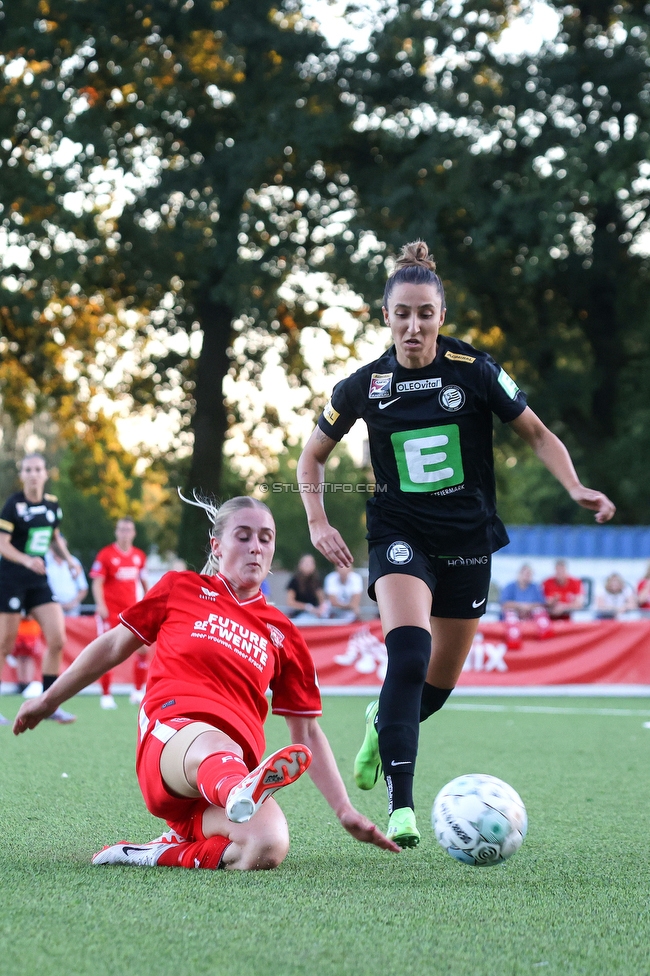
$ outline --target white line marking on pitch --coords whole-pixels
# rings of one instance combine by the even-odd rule
[[[645,716],[650,715],[650,710],[603,708],[587,708],[548,706],[507,705],[463,703],[449,702],[444,708],[449,709],[465,711],[494,712],[502,713],[509,712],[535,714],[555,714],[588,715],[626,717]]]

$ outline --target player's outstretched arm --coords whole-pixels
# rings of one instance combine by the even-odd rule
[[[292,740],[308,746],[312,753],[312,761],[308,771],[314,783],[335,813],[343,827],[358,841],[373,844],[383,849],[398,853],[402,850],[384,835],[371,821],[356,810],[351,803],[326,736],[316,719],[293,716],[285,716]]]
[[[64,702],[123,661],[143,644],[125,625],[119,625],[92,641],[81,653],[67,670],[40,697],[25,702],[21,707],[14,722],[13,731],[16,735],[34,728],[44,719],[50,716]]]
[[[519,436],[530,445],[542,462],[567,491],[576,503],[595,512],[595,520],[599,523],[608,522],[616,512],[615,506],[608,497],[601,492],[587,488],[580,482],[567,448],[557,436],[550,431],[530,408],[526,407],[522,414],[509,424]]]
[[[328,521],[324,505],[324,486],[325,464],[337,442],[322,432],[320,428],[316,426],[300,457],[297,469],[297,478],[302,500],[307,514],[311,540],[314,547],[336,566],[352,566],[353,558],[341,535]]]

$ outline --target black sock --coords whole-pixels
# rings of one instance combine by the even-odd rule
[[[413,781],[417,752],[422,691],[431,652],[431,637],[428,631],[417,627],[400,627],[391,631],[385,638],[388,660],[387,672],[380,696],[377,727],[380,754],[389,795],[389,813],[402,807],[413,807]]]
[[[424,722],[430,716],[443,707],[453,689],[441,689],[426,682],[423,687],[420,708],[420,723]]]
[[[22,694],[24,692],[28,685],[28,683],[24,682],[17,682],[17,692],[18,694]]]
[[[47,675],[43,674],[42,678],[43,690],[44,692],[48,690],[57,679],[58,675]]]

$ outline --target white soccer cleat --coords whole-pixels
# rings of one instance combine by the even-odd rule
[[[11,722],[2,715],[0,713],[0,726],[6,726],[11,725]]]
[[[231,822],[244,823],[251,819],[263,803],[278,790],[294,782],[306,771],[312,760],[312,754],[306,746],[300,743],[279,750],[272,754],[250,773],[236,786],[229,793],[225,807],[226,815]]]
[[[43,692],[43,686],[41,682],[34,680],[29,683],[22,693],[22,697],[25,699],[33,699],[39,697]]]
[[[130,693],[129,700],[130,704],[139,706],[142,702],[145,694],[145,689],[135,689]]]
[[[171,829],[159,838],[148,843],[140,845],[130,844],[124,841],[117,844],[105,847],[91,858],[92,865],[101,865],[105,864],[116,865],[145,866],[155,866],[162,852],[185,842],[185,839]]]
[[[59,707],[51,715],[46,718],[49,720],[54,721],[60,724],[70,724],[76,721],[76,716]]]
[[[114,710],[118,707],[112,694],[102,694],[100,698],[100,708],[104,710]]]

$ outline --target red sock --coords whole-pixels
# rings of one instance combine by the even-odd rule
[[[203,841],[191,842],[186,842],[176,845],[170,845],[169,849],[164,850],[158,858],[157,865],[161,866],[205,869],[214,870],[218,869],[224,852],[231,842],[228,838],[218,835]]]
[[[220,752],[211,755],[201,762],[197,772],[197,787],[202,794],[211,804],[224,807],[230,790],[240,782],[248,774],[248,768],[242,759],[230,753]]]
[[[112,676],[112,672],[109,671],[100,678],[100,682],[102,690],[102,694],[106,695],[110,694],[111,680]]]
[[[133,661],[133,681],[135,689],[138,690],[142,689],[146,682],[149,665],[146,656],[138,653],[135,653]]]

